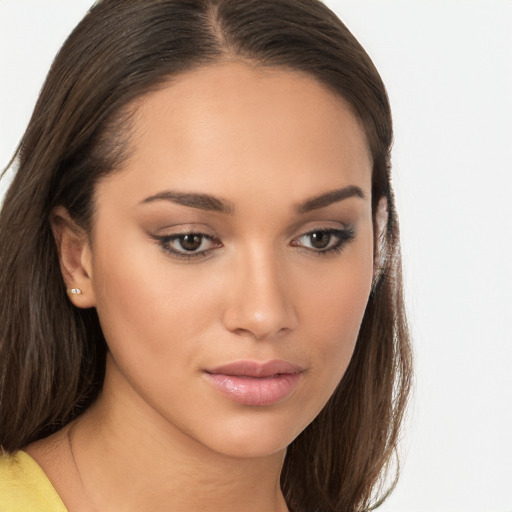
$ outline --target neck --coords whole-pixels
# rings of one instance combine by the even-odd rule
[[[280,474],[285,455],[284,451],[269,456],[244,458],[227,456],[216,452],[203,445],[160,416],[148,404],[135,403],[130,393],[118,394],[119,383],[111,387],[107,377],[102,394],[94,405],[70,427],[70,446],[78,477],[90,507],[97,510],[117,510],[125,512],[144,510],[183,512],[234,511],[288,511],[280,490]]]

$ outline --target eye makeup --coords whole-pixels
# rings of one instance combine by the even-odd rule
[[[224,246],[222,242],[218,237],[193,229],[166,235],[149,235],[155,240],[162,250],[173,257],[186,260],[206,258],[215,250]],[[346,228],[324,228],[312,229],[290,241],[290,246],[303,250],[315,255],[327,256],[339,254],[351,240],[355,239],[355,231],[353,227]]]
[[[313,229],[293,240],[290,245],[306,249],[320,255],[325,256],[339,254],[351,240],[355,239],[355,231],[352,226],[347,228],[343,228]],[[299,240],[303,240],[302,244]]]
[[[194,231],[188,231],[169,235],[150,235],[158,244],[163,251],[178,259],[190,260],[191,259],[205,258],[214,250],[222,247],[221,241],[216,237],[205,233]]]

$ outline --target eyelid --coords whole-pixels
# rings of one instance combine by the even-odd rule
[[[165,234],[149,234],[152,239],[157,242],[160,247],[166,254],[178,259],[183,259],[188,260],[197,258],[199,259],[207,257],[214,250],[223,247],[223,244],[218,236],[211,234],[190,226],[180,226],[180,230],[173,233]],[[322,226],[314,227],[302,232],[291,240],[290,245],[297,248],[316,255],[324,255],[339,253],[355,236],[355,231],[353,226],[338,226]],[[200,250],[196,249],[188,251],[182,247],[182,250],[172,247],[172,243],[181,238],[180,237],[196,235],[202,238],[200,248],[203,244],[204,240],[211,242],[211,246],[205,249]],[[313,235],[316,233],[326,233],[335,238],[334,243],[329,239],[325,248],[319,248],[311,247],[299,242],[302,238]]]
[[[326,256],[326,255],[338,253],[349,243],[356,237],[355,229],[351,226],[341,227],[329,227],[325,226],[308,230],[297,236],[291,241],[291,245],[300,249],[310,252],[314,254]],[[337,242],[332,245],[324,249],[320,248],[319,249],[312,247],[306,247],[297,243],[297,241],[304,237],[315,234],[316,233],[328,233],[337,237]]]
[[[212,250],[222,247],[220,240],[216,235],[205,233],[197,229],[182,229],[179,231],[174,233],[158,235],[154,234],[150,234],[150,237],[157,242],[160,247],[166,254],[176,258],[188,260],[196,258],[202,258],[207,257]],[[213,246],[206,249],[194,251],[178,250],[171,247],[171,243],[187,235],[189,236],[194,235],[202,237],[204,240],[208,240],[213,243]]]

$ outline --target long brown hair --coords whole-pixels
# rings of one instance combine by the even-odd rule
[[[403,303],[398,226],[390,180],[391,115],[385,88],[369,56],[341,21],[318,0],[102,0],[94,6],[69,37],[53,63],[27,129],[16,154],[17,172],[7,193],[0,218],[0,445],[9,452],[54,432],[80,414],[96,397],[103,382],[106,345],[96,312],[73,307],[67,299],[49,221],[50,214],[57,205],[65,206],[74,220],[88,230],[91,226],[94,188],[99,178],[116,169],[125,155],[125,144],[134,100],[168,82],[177,74],[233,56],[263,66],[275,66],[302,71],[317,79],[347,101],[363,125],[373,160],[372,201],[374,216],[379,198],[387,197],[389,212],[387,227],[378,243],[383,256],[365,313],[353,358],[338,388],[320,414],[289,447],[282,473],[282,488],[291,511],[366,511],[386,495],[383,477],[394,455],[411,381],[411,351]]]

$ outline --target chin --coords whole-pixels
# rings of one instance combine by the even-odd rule
[[[230,457],[243,458],[254,458],[274,456],[280,454],[284,456],[287,448],[315,417],[302,418],[296,413],[271,410],[264,411],[260,408],[251,408],[238,418],[225,422],[219,422],[216,426],[213,421],[209,423],[208,435],[203,438],[202,443],[214,451]]]

